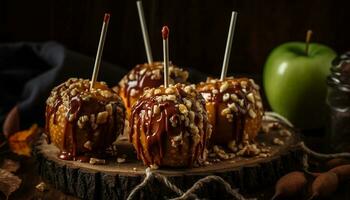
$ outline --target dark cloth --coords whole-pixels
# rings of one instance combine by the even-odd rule
[[[72,51],[65,48],[61,45],[55,42],[37,43],[29,43],[4,44],[0,44],[0,89],[1,93],[0,104],[0,122],[2,126],[7,113],[14,106],[18,104],[20,116],[20,122],[21,128],[28,128],[29,124],[36,123],[43,125],[44,120],[45,102],[49,94],[53,87],[63,82],[71,77],[86,78],[90,78],[93,70],[94,59]],[[111,86],[115,86],[126,72],[124,68],[106,63],[102,63],[100,68],[98,80],[102,80],[106,82]]]

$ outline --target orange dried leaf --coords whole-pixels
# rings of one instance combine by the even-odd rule
[[[31,152],[31,145],[33,140],[37,134],[39,129],[37,124],[33,124],[30,129],[24,130],[17,132],[14,134],[9,138],[9,143],[11,150],[12,151],[17,154],[20,155],[30,156]]]

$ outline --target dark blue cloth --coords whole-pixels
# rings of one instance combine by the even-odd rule
[[[15,105],[19,105],[21,128],[26,128],[33,123],[38,123],[42,126],[44,120],[45,102],[52,88],[71,77],[86,78],[91,78],[94,63],[94,59],[72,51],[65,48],[61,45],[55,42],[37,43],[29,43],[4,44],[0,44],[0,89],[1,93],[0,97],[0,124],[2,125],[7,112]],[[106,63],[101,64],[98,80],[106,81],[111,86],[115,86],[126,72],[124,68]]]

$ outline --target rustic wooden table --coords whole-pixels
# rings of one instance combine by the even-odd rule
[[[69,195],[63,193],[57,190],[53,187],[47,184],[48,190],[44,192],[39,191],[34,187],[42,181],[41,177],[39,176],[35,160],[33,157],[20,157],[10,153],[0,155],[0,163],[6,158],[12,159],[20,162],[20,169],[16,173],[22,180],[22,184],[20,188],[10,196],[9,200],[29,200],[33,199],[58,200],[73,200],[77,199],[76,197]],[[245,195],[245,196],[250,197],[255,197],[262,200],[269,199],[272,197],[274,190],[274,186],[262,186],[260,189]],[[333,200],[345,200],[350,199],[350,193],[349,189],[350,185],[350,181],[348,183],[341,185],[337,191],[330,199]],[[305,138],[305,141],[313,148],[320,148],[322,145],[321,140],[315,137],[311,138]],[[4,195],[0,192],[0,200],[6,199]],[[297,198],[298,200],[303,199],[301,198]]]

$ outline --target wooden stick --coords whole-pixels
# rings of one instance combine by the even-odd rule
[[[95,61],[94,68],[91,80],[90,90],[93,88],[95,83],[97,79],[98,74],[101,61],[104,45],[107,31],[110,17],[110,15],[109,13],[105,13],[103,23],[101,32],[100,37],[97,53]]]
[[[227,40],[226,46],[223,63],[222,67],[221,78],[219,78],[223,81],[225,79],[227,72],[227,70],[229,62],[231,50],[233,37],[236,23],[237,16],[237,12],[233,11],[232,12],[230,24]]]
[[[313,33],[312,30],[308,30],[306,34],[306,41],[305,52],[307,56],[309,52],[309,46],[312,34]]]
[[[144,13],[142,3],[142,1],[138,1],[136,2],[139,16],[141,27],[144,43],[147,56],[147,59],[149,64],[153,63],[153,59],[152,52],[150,44],[149,39],[146,22],[145,21]]]
[[[163,26],[162,30],[163,46],[163,54],[164,62],[163,60],[164,70],[164,87],[167,88],[169,84],[169,53],[168,42],[169,30],[167,26]]]

